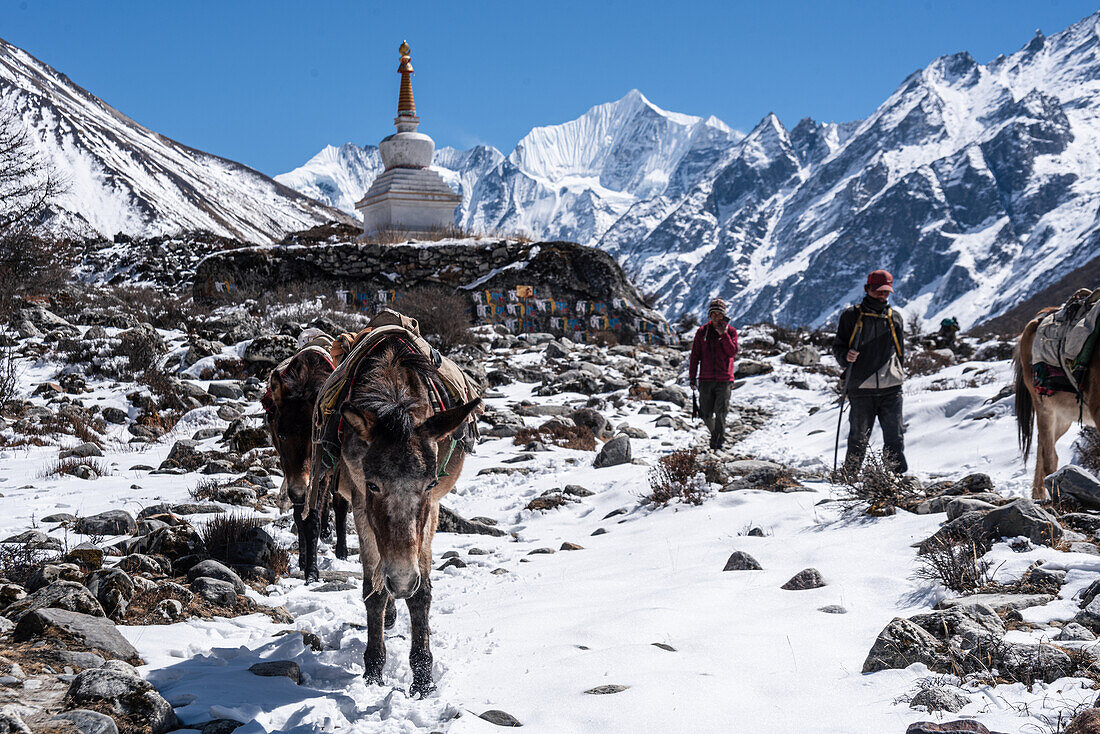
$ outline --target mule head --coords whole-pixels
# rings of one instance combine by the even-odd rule
[[[377,591],[380,583],[394,598],[407,598],[416,592],[421,582],[420,560],[429,531],[428,524],[432,509],[432,492],[441,474],[439,462],[449,459],[449,438],[481,403],[478,397],[469,403],[438,413],[418,422],[414,419],[420,405],[407,400],[362,409],[349,403],[341,409],[345,427],[341,444],[341,456],[347,477],[351,480],[356,514],[364,513],[373,532],[380,559],[375,574]]]
[[[314,403],[321,385],[332,370],[330,366],[311,364],[310,360],[300,358],[295,360],[282,372],[276,370],[271,373],[268,384],[269,390],[263,401],[268,429],[279,457],[284,477],[284,492],[294,502],[300,502],[305,496],[309,483]]]

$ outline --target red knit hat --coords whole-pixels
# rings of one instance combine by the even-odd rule
[[[866,286],[873,291],[882,291],[893,292],[893,277],[887,270],[878,270],[871,272],[868,276]]]

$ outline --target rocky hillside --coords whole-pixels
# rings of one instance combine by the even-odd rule
[[[74,83],[68,77],[20,49],[0,40],[0,110],[30,131],[33,145],[66,182],[66,192],[60,197],[48,226],[63,235],[111,237],[118,233],[145,238],[197,229],[250,242],[275,242],[289,232],[348,217],[246,166],[189,147],[149,130]]]

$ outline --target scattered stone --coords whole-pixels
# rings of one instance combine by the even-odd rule
[[[903,669],[915,663],[922,663],[934,670],[942,670],[946,661],[941,652],[943,646],[934,636],[912,621],[897,616],[879,634],[862,667],[862,673],[870,673],[890,669]]]
[[[236,382],[232,381],[216,381],[209,384],[207,391],[212,397],[233,400],[243,399],[244,393]],[[194,440],[202,440],[197,437]]]
[[[619,435],[605,443],[595,458],[593,465],[597,468],[602,468],[631,463],[631,453],[630,438],[624,435]]]
[[[104,549],[94,543],[88,542],[82,542],[67,553],[65,556],[66,561],[77,565],[84,569],[97,569],[102,567],[105,554]]]
[[[299,666],[296,662],[288,660],[278,660],[274,661],[266,661],[254,664],[248,670],[257,676],[270,677],[285,677],[290,679],[296,684],[301,684],[301,672]]]
[[[811,346],[805,345],[789,351],[783,357],[784,362],[807,367],[820,363],[820,355],[818,351]]]
[[[151,684],[132,672],[109,667],[86,670],[76,676],[70,685],[65,700],[69,705],[84,706],[140,721],[150,727],[152,734],[162,734],[178,727],[179,722],[167,701],[155,690]]]
[[[991,734],[990,730],[979,722],[972,719],[965,719],[945,723],[919,722],[912,724],[906,729],[906,734]]]
[[[738,359],[735,365],[735,378],[739,379],[745,377],[767,374],[772,372],[774,368],[771,364],[760,361],[748,359]]]
[[[187,578],[192,582],[201,577],[205,577],[220,580],[231,584],[236,594],[244,594],[247,586],[237,573],[223,564],[213,559],[207,559],[196,564],[187,571]]]
[[[439,520],[437,532],[446,532],[460,534],[480,534],[494,536],[504,536],[505,532],[482,521],[486,518],[474,518],[467,520],[445,506],[440,505]]]
[[[806,590],[823,587],[827,585],[823,579],[819,571],[813,568],[808,568],[801,571],[784,584],[781,588],[787,590]]]
[[[135,590],[135,586],[129,575],[122,569],[116,567],[97,570],[89,574],[85,581],[86,586],[99,602],[107,616],[116,619],[124,615]]]
[[[79,583],[68,581],[55,581],[4,608],[3,615],[18,624],[24,616],[40,610],[49,609],[60,609],[100,617],[104,617],[104,612],[100,604],[87,588]]]
[[[932,686],[923,689],[914,696],[910,702],[909,707],[913,709],[923,709],[931,713],[941,711],[958,712],[970,702],[970,698],[957,688],[946,686]]]
[[[180,620],[183,616],[183,605],[179,600],[172,598],[167,598],[158,602],[154,609],[156,613],[168,621],[172,622]]]
[[[728,559],[722,571],[729,571],[762,570],[762,568],[756,559],[747,553],[740,551],[734,551]]]
[[[191,582],[191,587],[197,594],[211,603],[226,606],[232,605],[236,601],[237,593],[232,583],[214,578],[204,577],[197,577]]]
[[[1004,649],[999,650],[997,662],[999,668],[1013,678],[1020,681],[1042,680],[1050,684],[1059,678],[1071,675],[1075,668],[1068,654],[1060,648],[1048,645],[1013,644],[1006,643]]]
[[[552,554],[556,552],[552,548],[544,547],[543,548],[539,548],[529,551],[526,555],[535,555]]]
[[[1053,595],[1037,594],[1005,594],[992,593],[988,594],[976,594],[964,597],[942,600],[936,605],[936,609],[950,609],[956,607],[964,607],[978,605],[983,605],[995,611],[1003,614],[1011,610],[1018,610],[1046,604],[1054,599]]]
[[[31,730],[25,723],[17,712],[10,706],[5,706],[0,711],[0,734],[32,734]]]
[[[983,512],[995,509],[995,505],[981,500],[968,497],[952,498],[947,504],[945,508],[948,519],[952,520],[968,512],[978,511]]]
[[[77,519],[75,515],[68,513],[56,513],[49,515],[42,518],[42,522],[59,523],[67,523],[75,521]]]
[[[83,458],[100,457],[104,456],[103,450],[99,445],[89,442],[85,442],[71,448],[59,450],[59,458],[62,459],[73,457]]]
[[[1020,536],[1027,537],[1032,543],[1051,545],[1062,537],[1063,530],[1057,520],[1049,513],[1028,499],[1021,498],[986,513],[982,521],[983,527],[991,537],[1015,538]]]
[[[677,652],[676,648],[666,643],[658,642],[652,643],[652,645],[666,651],[671,652]]]
[[[817,610],[828,614],[847,614],[847,609],[840,605],[825,605]]]
[[[1044,480],[1044,485],[1053,500],[1058,501],[1064,495],[1071,497],[1085,507],[1093,509],[1100,509],[1100,481],[1090,473],[1078,466],[1072,464],[1064,466],[1048,476]]]
[[[48,535],[38,530],[28,530],[13,536],[11,536],[2,541],[4,544],[13,544],[24,545],[28,549],[52,551],[58,551],[62,550],[63,546],[60,539]]]
[[[451,557],[442,564],[437,570],[442,571],[449,568],[466,568],[467,564],[459,558],[455,557]]]
[[[114,720],[110,717],[96,711],[85,709],[76,709],[60,713],[52,717],[51,721],[59,721],[70,722],[80,734],[118,734],[118,729]]]
[[[1063,626],[1054,639],[1057,641],[1095,641],[1097,638],[1095,634],[1080,624],[1074,622],[1070,622]]]
[[[591,534],[591,536],[597,536],[602,535],[607,533],[606,529],[601,527],[594,530]]]
[[[77,519],[74,525],[74,531],[81,534],[107,536],[129,534],[136,528],[136,521],[130,513],[124,510],[110,510],[93,516]]]
[[[617,684],[606,684],[583,691],[585,694],[596,695],[608,695],[622,692],[628,689],[630,687]]]
[[[86,651],[96,652],[106,658],[131,662],[140,660],[137,651],[118,631],[113,623],[100,616],[92,616],[62,609],[47,608],[31,612],[22,617],[13,631],[13,641],[22,642],[48,637],[66,640],[68,645],[76,645]]]
[[[501,727],[521,727],[522,723],[517,719],[511,715],[501,710],[488,710],[479,715],[479,718]]]
[[[202,734],[230,734],[238,728],[244,725],[243,722],[226,718],[224,719],[216,719],[194,727],[199,729]]]
[[[36,569],[29,578],[26,584],[26,589],[31,592],[37,591],[56,581],[61,580],[78,582],[82,580],[83,573],[79,566],[73,563],[62,563],[60,564],[45,564]]]
[[[564,551],[577,551],[585,549],[578,544],[570,542],[563,542],[559,550]]]
[[[284,335],[261,335],[253,339],[244,350],[241,358],[248,364],[273,367],[294,354],[299,348],[295,337]]]

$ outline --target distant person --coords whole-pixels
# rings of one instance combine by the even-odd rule
[[[710,449],[720,449],[724,440],[729,403],[735,372],[734,361],[738,351],[738,332],[729,322],[726,303],[720,298],[713,299],[708,308],[708,322],[698,329],[694,338],[689,360],[689,378],[692,389],[698,385],[700,414],[710,433]]]
[[[833,354],[845,371],[845,384],[851,406],[847,453],[843,467],[846,477],[855,477],[862,465],[876,417],[882,431],[884,443],[884,457],[898,473],[908,472],[908,466],[904,453],[902,410],[903,406],[902,392],[904,353],[904,334],[902,317],[889,306],[888,301],[893,289],[893,276],[885,270],[877,270],[869,274],[865,287],[865,296],[860,303],[847,308],[841,315],[833,345]]]
[[[954,317],[942,319],[940,324],[939,337],[940,348],[949,348],[954,346],[957,333],[960,329],[959,321]]]

